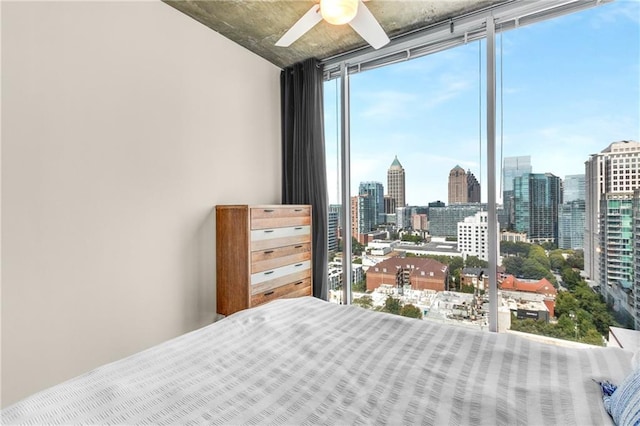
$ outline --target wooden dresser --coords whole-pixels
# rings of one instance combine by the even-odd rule
[[[279,298],[298,297],[312,294],[312,260],[311,205],[217,205],[216,210],[216,246],[217,310],[218,314],[226,315]]]

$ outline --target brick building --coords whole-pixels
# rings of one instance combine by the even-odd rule
[[[446,290],[449,271],[448,266],[432,259],[412,257],[403,258],[394,257],[385,260],[369,268],[366,275],[366,280],[367,290],[373,290],[377,288],[382,284],[387,284],[396,286],[409,285],[415,290],[428,290],[442,291]]]
[[[555,299],[557,295],[557,291],[553,285],[547,279],[543,278],[538,281],[530,281],[518,280],[512,275],[507,275],[499,284],[500,289],[506,291],[511,291],[533,293],[541,294],[545,297],[544,302],[548,309],[551,316],[555,316]]]

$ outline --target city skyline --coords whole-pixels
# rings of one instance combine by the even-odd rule
[[[619,1],[575,14],[505,32],[497,37],[497,106],[496,164],[506,157],[531,156],[532,173],[551,173],[563,179],[568,175],[585,174],[585,161],[615,141],[640,139],[640,66],[640,2]],[[376,181],[384,183],[387,170],[396,155],[406,172],[406,204],[423,205],[436,200],[447,201],[447,182],[449,171],[458,164],[476,176],[482,188],[482,202],[486,202],[487,173],[486,168],[485,67],[486,45],[483,41],[351,76],[351,195],[356,195],[360,181]],[[330,81],[325,84],[325,110],[328,188],[330,203],[338,203],[338,140],[336,106],[337,81]],[[496,173],[498,202],[502,201],[501,172]]]

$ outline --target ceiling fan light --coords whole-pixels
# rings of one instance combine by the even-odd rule
[[[356,16],[359,0],[320,0],[320,11],[323,18],[325,20],[331,24],[340,25],[348,23]]]

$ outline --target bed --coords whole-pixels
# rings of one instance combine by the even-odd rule
[[[491,425],[612,424],[611,419],[603,407],[601,389],[596,381],[607,380],[619,384],[632,370],[632,352],[617,348],[596,348],[576,349],[541,343],[507,333],[497,334],[370,311],[354,306],[340,306],[309,297],[279,300],[231,315],[210,325],[52,387],[2,410],[2,424],[252,424],[376,424]]]

